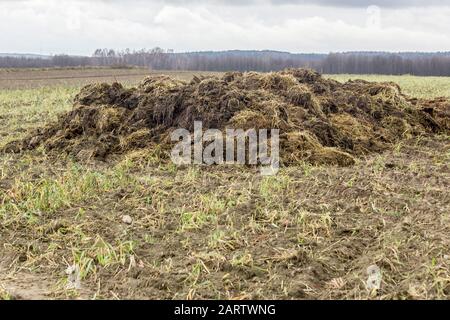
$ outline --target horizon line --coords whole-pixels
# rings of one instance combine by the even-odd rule
[[[183,54],[206,53],[214,53],[237,52],[268,52],[298,55],[321,55],[338,54],[361,53],[368,53],[375,54],[379,53],[386,54],[435,54],[450,53],[450,49],[443,51],[401,51],[379,50],[355,50],[341,51],[319,52],[295,52],[271,49],[227,49],[223,50],[206,50],[184,51],[173,51],[168,54]],[[0,56],[15,55],[24,55],[50,57],[62,55],[65,55],[73,57],[91,57],[94,55],[80,54],[73,54],[65,52],[57,53],[46,53],[24,52],[0,52]],[[126,48],[126,49],[100,48],[101,49],[111,49],[117,52],[121,52],[130,49],[131,52],[135,52],[141,50],[152,50],[147,48],[135,49]],[[162,49],[167,51],[172,49]]]

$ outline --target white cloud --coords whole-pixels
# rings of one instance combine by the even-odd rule
[[[23,1],[0,1],[0,52],[20,52],[90,54],[98,47],[123,48],[147,48],[158,46],[179,51],[236,49],[270,49],[297,52],[318,52],[364,50],[410,51],[450,51],[450,6],[432,6],[424,8],[407,7],[381,8],[379,24],[366,23],[374,20],[374,12],[362,7],[338,7],[291,4],[272,6],[267,0],[265,5],[248,4],[244,6],[215,4],[207,5],[202,2],[190,5],[185,2],[169,2],[136,0],[132,1],[37,0]]]

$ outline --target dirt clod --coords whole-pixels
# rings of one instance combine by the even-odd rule
[[[133,220],[132,220],[131,216],[127,215],[123,215],[125,216],[122,216],[122,222],[129,225],[132,224]]]

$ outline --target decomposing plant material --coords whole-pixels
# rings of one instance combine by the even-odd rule
[[[192,130],[194,121],[202,121],[204,129],[214,128],[257,129],[280,129],[281,139],[281,161],[288,166],[303,160],[319,164],[342,165],[352,165],[359,156],[385,150],[400,140],[423,134],[450,132],[449,113],[450,103],[445,99],[423,101],[406,97],[395,83],[374,83],[358,80],[342,84],[336,81],[326,79],[316,72],[304,69],[289,69],[278,73],[231,72],[219,77],[196,77],[189,83],[163,76],[147,77],[136,88],[126,89],[120,83],[87,85],[75,98],[73,110],[60,116],[58,120],[32,133],[27,139],[10,143],[4,150],[17,152],[43,145],[46,149],[64,151],[81,159],[93,157],[103,159],[111,155],[124,153],[136,149],[158,146],[168,150],[172,144],[169,137],[174,128],[184,128]]]

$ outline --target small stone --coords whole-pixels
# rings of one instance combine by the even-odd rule
[[[122,222],[126,224],[132,224],[133,220],[132,220],[131,216],[127,215],[123,215],[125,216],[122,216]]]

